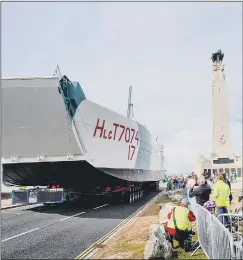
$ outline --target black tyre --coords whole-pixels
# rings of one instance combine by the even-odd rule
[[[133,193],[131,191],[129,194],[129,204],[132,204],[133,202]]]

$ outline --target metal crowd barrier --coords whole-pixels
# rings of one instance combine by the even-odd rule
[[[196,203],[196,199],[187,197],[191,203],[191,207],[196,217],[196,222],[198,238],[199,245],[196,250],[191,254],[194,255],[197,250],[201,247],[208,259],[243,259],[242,236],[236,233],[232,233],[220,222],[218,218],[211,214],[208,210]],[[232,218],[238,216],[232,214],[226,214],[228,217],[232,215]]]
[[[243,220],[243,216],[240,214],[225,213],[223,214],[219,214],[221,215],[217,216],[217,219],[222,219],[222,223],[223,225],[228,227],[230,232],[233,233],[238,232],[240,230],[240,226],[242,225]]]
[[[241,235],[241,239],[240,241],[238,240],[234,242],[234,246],[233,250],[235,251],[235,259],[243,259],[243,249],[242,249],[243,247],[242,242],[243,244],[242,240],[242,236]]]
[[[241,214],[223,213],[225,214],[220,214],[217,218],[219,221],[221,217],[222,219],[222,224],[227,227],[232,235],[233,239],[233,250],[235,254],[235,259],[243,259],[243,234],[241,230],[241,227],[243,223],[243,217]]]
[[[28,203],[29,199],[29,194],[28,190],[13,190],[12,193],[12,203],[13,205],[18,204],[24,204]]]
[[[63,195],[64,195],[63,191],[51,190],[47,190],[49,191],[39,191],[37,194],[37,203],[60,203],[64,201],[64,199]]]
[[[16,190],[12,191],[12,203],[13,205],[18,204],[32,204],[51,203],[62,203],[64,200],[64,192],[61,190],[55,189],[57,190],[45,189],[33,189],[31,190]]]

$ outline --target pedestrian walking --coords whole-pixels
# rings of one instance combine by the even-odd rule
[[[229,200],[230,193],[230,189],[229,185],[224,182],[224,179],[223,174],[219,174],[221,175],[218,175],[218,179],[217,183],[215,183],[213,190],[212,197],[216,204],[216,216],[218,216],[225,213],[228,213],[228,208],[230,204],[230,198]],[[222,223],[228,224],[228,219],[229,218],[225,217],[225,222],[222,216],[220,217],[219,217],[219,221]]]

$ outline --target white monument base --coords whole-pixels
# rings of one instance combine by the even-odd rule
[[[228,158],[218,158],[212,155],[208,158],[207,158],[202,155],[198,158],[196,165],[195,173],[199,176],[205,173],[211,174],[220,173],[226,173],[227,177],[230,178],[231,174],[231,172],[236,172],[238,178],[241,178],[243,174],[242,157],[234,155],[229,158],[230,163],[229,161],[227,164]]]

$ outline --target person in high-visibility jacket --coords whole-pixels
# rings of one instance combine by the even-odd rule
[[[196,218],[192,211],[190,211],[188,207],[190,203],[189,202],[187,198],[183,199],[179,205],[172,209],[172,210],[168,215],[168,222],[165,223],[165,228],[168,233],[170,237],[170,241],[173,246],[173,238],[179,242],[179,246],[185,250],[186,251],[190,251],[192,248],[191,233],[192,235],[191,226],[191,222],[195,222]]]
[[[219,174],[221,175],[218,175],[218,180],[215,184],[213,188],[212,199],[215,201],[216,205],[216,216],[218,216],[225,213],[228,213],[228,208],[230,205],[230,189],[229,185],[224,182],[224,178],[223,174]],[[224,220],[222,216],[218,218],[221,223],[228,224],[228,219],[226,216]]]

